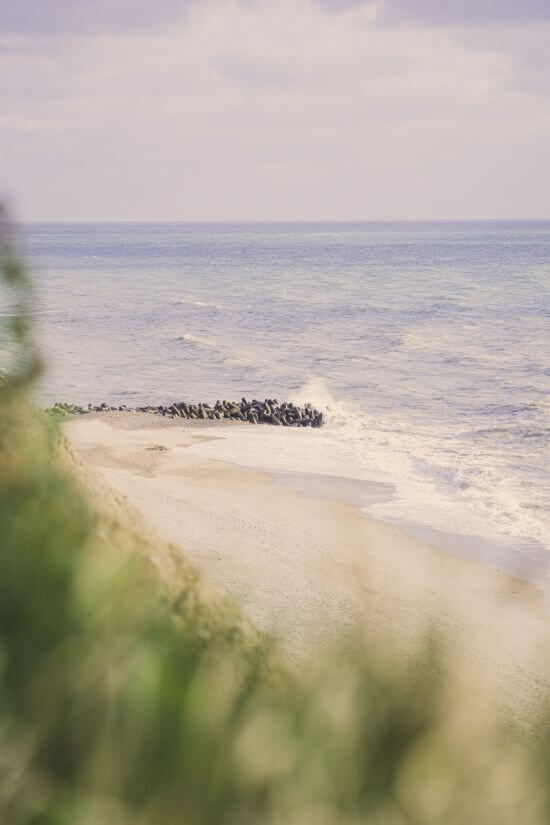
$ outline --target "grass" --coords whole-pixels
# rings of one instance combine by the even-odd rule
[[[106,505],[103,493],[85,486],[80,464],[64,444],[55,421],[35,411],[26,396],[40,367],[24,317],[30,284],[15,257],[8,227],[2,226],[3,276],[19,310],[10,327],[10,363],[0,383],[0,822],[4,825],[249,825],[359,825],[429,825],[483,823],[538,825],[550,821],[548,784],[550,723],[545,716],[538,738],[524,743],[504,724],[472,715],[468,707],[452,707],[441,675],[441,648],[428,641],[407,659],[365,644],[362,638],[298,676],[287,671],[267,638],[253,628],[234,606],[213,595],[178,551],[157,541],[119,498]],[[153,561],[159,552],[170,562],[164,576]]]

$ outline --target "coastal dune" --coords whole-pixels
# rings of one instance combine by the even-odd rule
[[[540,699],[550,686],[550,671],[541,650],[547,638],[548,611],[537,589],[498,570],[448,554],[413,538],[399,528],[365,517],[356,506],[342,501],[310,497],[275,482],[269,474],[196,456],[187,449],[202,441],[223,437],[223,423],[156,420],[146,414],[113,412],[81,417],[64,424],[64,432],[93,477],[97,472],[147,520],[159,536],[174,543],[216,588],[236,601],[253,622],[276,639],[289,659],[302,666],[323,649],[350,640],[358,631],[394,653],[408,653],[427,632],[444,642],[459,691],[501,706],[511,720],[536,720]]]

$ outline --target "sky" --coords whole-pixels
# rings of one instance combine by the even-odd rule
[[[23,221],[148,220],[166,221],[468,219],[550,218],[550,0],[170,0],[0,0],[0,196]]]

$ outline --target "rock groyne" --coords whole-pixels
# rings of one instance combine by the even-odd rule
[[[280,403],[277,399],[253,400],[242,398],[240,402],[218,400],[212,405],[207,403],[189,404],[183,401],[157,406],[152,405],[129,407],[125,405],[115,406],[104,402],[99,405],[88,404],[87,407],[57,402],[47,411],[55,415],[78,415],[96,412],[117,411],[150,413],[175,419],[180,418],[188,420],[217,420],[228,419],[256,424],[269,424],[279,426],[312,427],[317,428],[323,425],[323,413],[308,403],[301,407],[289,402]]]

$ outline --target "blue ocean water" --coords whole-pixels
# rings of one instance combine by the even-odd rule
[[[373,514],[482,538],[498,537],[525,552],[550,546],[550,483],[548,465],[550,434],[550,222],[365,224],[141,224],[31,225],[22,229],[22,241],[37,283],[36,315],[49,367],[40,396],[44,402],[59,400],[127,403],[252,397],[307,398],[330,409],[328,426],[318,433],[260,428],[261,432],[228,438],[225,458],[248,450],[247,461],[279,471],[302,470],[386,483],[394,491],[390,498],[365,505]]]

